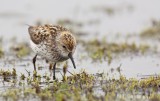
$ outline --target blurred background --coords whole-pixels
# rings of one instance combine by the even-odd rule
[[[16,0],[12,1],[8,0],[0,0],[0,36],[2,36],[6,38],[15,36],[24,39],[28,38],[27,26],[24,24],[35,25],[39,22],[42,23],[47,23],[56,24],[58,21],[63,20],[70,20],[74,22],[81,23],[85,26],[79,27],[82,29],[77,29],[81,31],[87,32],[93,36],[96,34],[98,34],[95,36],[102,37],[107,34],[112,36],[114,34],[120,33],[124,35],[128,34],[132,34],[134,33],[139,34],[143,29],[148,27],[151,26],[151,21],[154,20],[159,20],[160,18],[160,5],[159,7],[160,1],[158,0],[117,0],[106,0],[108,1],[101,0],[97,1],[97,0],[88,1],[82,0],[46,0],[38,1],[40,0]]]
[[[84,0],[0,0],[0,37],[3,38],[3,46],[4,50],[10,49],[8,45],[6,45],[10,42],[9,40],[13,39],[17,41],[24,41],[29,43],[28,26],[25,24],[32,25],[38,25],[49,24],[62,25],[73,31],[77,38],[81,38],[81,41],[85,41],[96,40],[100,41],[104,40],[108,42],[118,46],[117,50],[123,47],[127,44],[132,44],[134,49],[135,45],[145,44],[150,47],[150,50],[156,51],[156,54],[150,54],[153,52],[149,52],[142,56],[136,53],[130,54],[120,58],[116,57],[112,57],[112,59],[116,59],[112,63],[108,63],[110,55],[109,56],[107,52],[107,57],[100,62],[94,62],[90,60],[86,63],[86,60],[82,59],[81,63],[79,59],[83,57],[87,58],[91,56],[87,54],[91,51],[82,53],[84,46],[79,44],[76,53],[75,58],[77,62],[78,69],[85,69],[92,73],[96,73],[99,71],[105,71],[105,69],[117,67],[120,65],[125,75],[129,77],[137,76],[139,74],[147,75],[150,74],[159,73],[159,55],[158,53],[160,49],[159,43],[160,37],[160,31],[159,27],[160,23],[160,1],[158,0],[92,0],[88,1]],[[126,43],[119,47],[116,43]],[[98,53],[92,57],[96,58]],[[105,46],[103,51],[107,50]],[[94,45],[90,47],[94,49]],[[90,68],[94,68],[91,72]],[[123,53],[123,48],[120,52]],[[13,42],[12,45],[17,44]],[[114,54],[114,51],[110,51]],[[31,56],[29,59],[31,60]]]

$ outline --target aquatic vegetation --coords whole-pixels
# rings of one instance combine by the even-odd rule
[[[0,49],[0,57],[1,59],[4,55],[4,52],[1,46]]]
[[[150,101],[160,101],[160,94],[155,94],[153,93],[149,98]]]
[[[18,88],[12,88],[8,89],[4,92],[0,92],[0,98],[4,100],[10,100],[15,101],[24,99],[29,100],[33,99],[45,101],[46,100],[50,100],[48,101],[54,100],[59,101],[63,100],[67,101],[72,100],[90,100],[95,101],[99,100],[112,101],[124,101],[132,99],[132,101],[144,101],[148,100],[153,101],[159,101],[160,99],[159,90],[160,80],[160,76],[146,78],[144,79],[139,79],[133,78],[127,79],[121,72],[120,65],[114,72],[119,72],[119,78],[111,78],[107,76],[104,79],[104,73],[97,75],[89,74],[84,71],[79,72],[81,73],[75,74],[71,74],[71,76],[66,76],[66,77],[65,81],[62,76],[62,81],[58,80],[56,80],[52,82],[51,81],[50,77],[45,76],[46,80],[43,82],[49,82],[44,86],[38,76],[34,78],[29,75],[28,76],[24,76],[24,74],[21,74],[19,81],[15,83],[21,83]],[[2,75],[2,73],[7,72],[7,75],[16,75],[16,71],[14,68],[11,73],[11,71],[7,71],[1,70],[0,74]],[[66,72],[66,65],[65,63],[63,72]],[[96,93],[98,89],[102,93],[100,94]],[[25,82],[31,82],[26,84]],[[41,74],[40,77],[42,78]]]
[[[95,6],[93,7],[93,11],[98,11],[106,14],[112,16],[119,13],[119,12],[123,12],[123,10],[130,11],[128,12],[133,11],[134,7],[133,6],[128,4],[129,5],[121,6],[109,6],[111,5],[105,6]]]
[[[114,15],[117,11],[118,10],[113,7],[94,7],[93,10],[96,11],[101,11],[109,15]]]
[[[57,24],[62,25],[72,25],[73,23],[74,22],[69,19],[59,19],[57,22]]]
[[[14,88],[13,89],[9,89],[5,92],[1,92],[0,95],[0,97],[2,97],[7,100],[10,99],[15,101],[16,100],[24,98],[29,98],[29,99],[33,97],[37,97],[41,99],[42,100],[63,99],[69,98],[73,100],[72,96],[75,97],[74,99],[76,99],[76,96],[74,95],[78,93],[80,94],[81,89],[84,89],[80,87],[84,85],[87,85],[93,82],[93,76],[92,76],[88,74],[84,71],[81,71],[83,72],[79,74],[74,74],[76,75],[72,76],[67,77],[67,80],[62,82],[58,81],[53,82],[53,85],[52,83],[48,83],[48,86],[43,89],[40,85],[40,81],[37,78],[39,77],[33,78],[30,83],[31,84],[27,83],[32,86],[31,87],[23,88],[19,87],[18,89]],[[24,74],[21,74],[19,83],[21,83],[22,84],[18,86],[23,86],[21,87],[28,86],[24,84],[23,85],[21,80],[25,81],[26,78],[28,82],[28,80],[29,78],[31,79],[30,77],[26,77],[25,78]],[[76,93],[70,93],[69,93],[69,91],[74,92]],[[84,86],[86,87],[88,86]],[[50,79],[49,80],[50,82]],[[8,96],[10,97],[7,97]]]
[[[33,100],[33,99],[41,101],[49,100],[50,101],[54,100],[59,101],[63,100],[66,101],[73,100],[77,101],[86,100],[98,101],[96,100],[115,101],[126,101],[132,99],[132,101],[144,101],[148,100],[153,101],[159,101],[159,94],[160,76],[141,79],[132,78],[128,79],[121,73],[121,65],[115,69],[111,69],[111,73],[118,72],[119,78],[110,77],[109,74],[99,73],[101,74],[89,74],[83,70],[79,74],[72,73],[68,70],[68,66],[67,61],[63,66],[62,74],[62,79],[60,80],[57,79],[53,81],[50,75],[46,73],[45,76],[43,76],[35,71],[31,72],[26,70],[28,75],[22,73],[18,76],[16,69],[14,68],[11,70],[6,70],[0,69],[0,75],[2,78],[2,82],[3,84],[7,83],[11,83],[8,88],[6,88],[5,92],[0,91],[0,98],[4,100],[11,100],[15,101],[24,99],[29,100]],[[79,43],[85,46],[85,50],[94,61],[102,61],[102,59],[107,59],[109,64],[112,62],[113,57],[117,56],[121,54],[139,53],[143,54],[148,51],[150,47],[147,45],[141,45],[137,46],[135,43],[131,44],[123,43],[109,43],[104,40],[102,42],[96,39],[87,42],[79,39]],[[24,49],[28,49],[28,45],[19,45],[16,47],[12,47],[11,50],[13,50],[16,55],[20,57],[29,55],[30,51]],[[44,69],[40,65],[39,70]],[[70,76],[65,75],[69,72]],[[98,90],[102,93],[97,93]]]
[[[140,36],[143,38],[153,39],[157,39],[160,40],[160,21],[154,21],[153,23],[152,21],[152,26],[148,28],[147,28],[143,31],[140,33]]]
[[[3,79],[3,81],[10,82],[11,78],[16,79],[17,75],[15,67],[14,69],[13,67],[12,71],[8,70],[2,70],[1,68],[0,73],[0,77],[4,78]],[[13,82],[14,82],[14,81],[13,80]]]
[[[83,26],[83,23],[82,22],[78,22],[68,19],[59,19],[57,22],[58,25],[62,25],[63,26],[68,25],[66,26],[71,26],[74,27],[72,26],[81,27]]]
[[[13,71],[0,69],[0,76],[17,76],[16,69],[14,68],[11,70]]]
[[[10,47],[11,51],[13,51],[13,52],[17,57],[21,57],[29,55],[31,51],[28,44],[26,43],[18,43],[17,45],[13,46]]]
[[[2,47],[2,38],[0,36],[0,57],[1,59],[4,55],[4,51]]]
[[[110,64],[112,60],[113,57],[121,54],[137,53],[145,54],[144,53],[149,50],[149,46],[145,44],[137,45],[134,43],[130,44],[126,43],[109,43],[105,41],[100,41],[96,39],[95,40],[87,41],[89,42],[84,41],[80,41],[83,45],[91,58],[94,60],[100,60],[109,58],[108,59],[108,63]]]

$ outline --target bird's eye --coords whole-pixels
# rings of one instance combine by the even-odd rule
[[[61,46],[65,49],[66,49],[66,46]]]

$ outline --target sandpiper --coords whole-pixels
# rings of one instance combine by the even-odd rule
[[[30,41],[31,47],[32,49],[36,54],[33,59],[34,70],[36,71],[36,67],[35,62],[36,64],[36,59],[37,55],[41,56],[41,57],[46,59],[49,63],[53,64],[53,79],[56,79],[55,74],[56,63],[64,61],[70,58],[73,64],[74,68],[76,68],[76,66],[74,60],[72,56],[74,54],[76,47],[76,40],[74,36],[72,34],[68,29],[61,26],[58,26],[46,24],[47,25],[41,26],[29,26],[28,30],[30,37],[31,40]]]

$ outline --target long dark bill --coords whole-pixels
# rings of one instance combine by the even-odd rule
[[[76,70],[76,66],[73,58],[72,53],[69,53],[68,56],[71,60],[74,67]]]

